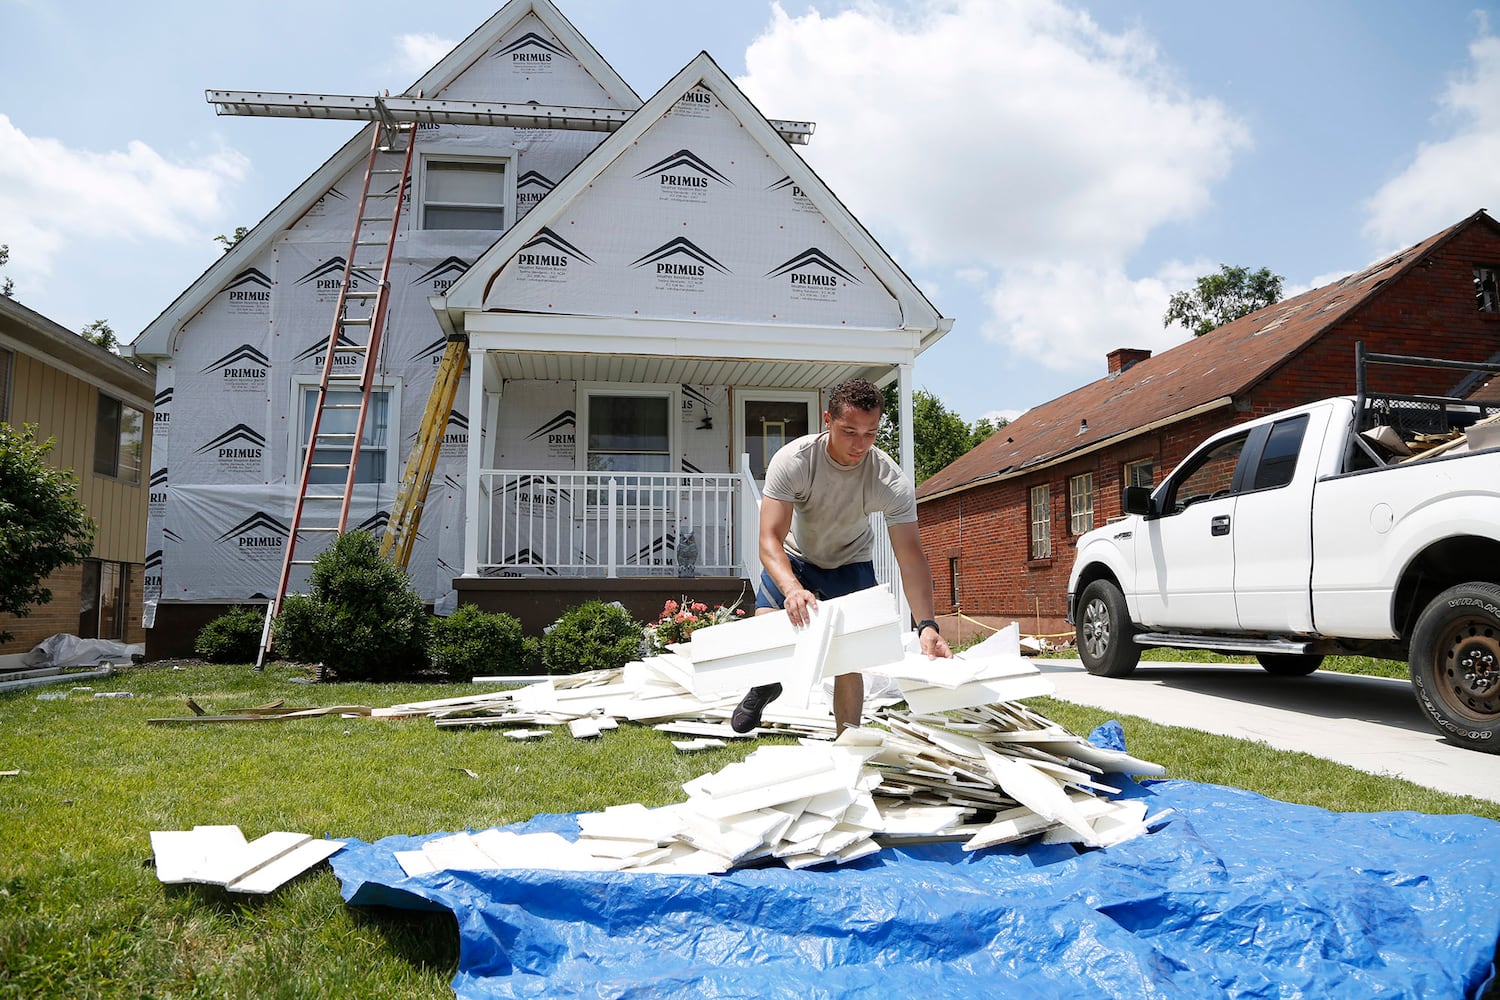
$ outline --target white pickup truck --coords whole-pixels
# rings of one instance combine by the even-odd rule
[[[1144,647],[1197,648],[1228,654],[1253,654],[1272,675],[1305,675],[1317,669],[1326,653],[1407,660],[1417,702],[1433,724],[1454,743],[1500,754],[1500,446],[1497,420],[1459,434],[1458,427],[1483,421],[1497,406],[1456,405],[1440,396],[1414,408],[1448,427],[1453,444],[1397,461],[1407,446],[1394,426],[1403,419],[1390,400],[1357,396],[1323,400],[1231,427],[1206,440],[1153,490],[1129,486],[1124,496],[1125,517],[1080,537],[1068,589],[1068,616],[1075,626],[1079,654],[1090,673],[1119,678],[1134,671]]]

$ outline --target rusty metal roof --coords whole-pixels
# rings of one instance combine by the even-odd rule
[[[1144,428],[1170,423],[1220,405],[1228,405],[1368,300],[1434,248],[1486,214],[1482,210],[1451,227],[1361,271],[1250,314],[1023,413],[979,445],[924,481],[917,490],[919,501],[1025,473],[1031,469],[1093,450]]]

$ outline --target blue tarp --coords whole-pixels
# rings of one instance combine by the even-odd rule
[[[444,834],[352,842],[331,860],[349,904],[449,909],[457,916],[462,948],[454,988],[459,998],[810,998],[973,997],[1286,998],[1478,997],[1493,974],[1500,931],[1500,824],[1482,818],[1405,812],[1351,814],[1283,803],[1240,789],[1172,780],[1140,784],[1116,775],[1127,796],[1147,798],[1151,812],[1176,811],[1153,833],[1105,850],[1023,844],[966,854],[955,844],[891,848],[847,866],[793,871],[778,866],[737,870],[720,876],[525,871],[442,873],[408,879],[392,855]],[[577,834],[574,816],[544,815],[506,830]]]

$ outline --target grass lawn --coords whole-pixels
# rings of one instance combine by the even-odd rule
[[[0,997],[448,997],[457,959],[457,932],[451,916],[347,907],[326,864],[268,897],[241,897],[202,887],[160,885],[150,867],[150,831],[236,823],[250,839],[275,829],[372,840],[389,835],[486,828],[550,812],[596,811],[626,801],[657,806],[682,799],[682,782],[742,758],[755,742],[692,755],[678,754],[665,734],[629,724],[586,743],[559,733],[521,745],[493,729],[437,729],[429,719],[395,721],[330,717],[281,722],[155,726],[146,719],[189,716],[188,696],[211,713],[284,699],[290,708],[359,703],[374,707],[459,694],[470,689],[435,685],[303,684],[304,671],[275,663],[261,674],[241,666],[145,666],[93,684],[95,691],[129,691],[131,698],[37,698],[69,690],[63,685],[0,694],[0,772],[0,804]],[[1132,753],[1165,764],[1171,777],[1238,786],[1280,799],[1345,811],[1417,810],[1428,813],[1471,813],[1500,821],[1500,804],[1443,795],[1303,755],[1122,716]],[[1081,735],[1111,714],[1044,698],[1030,704]]]
[[[1410,679],[1409,667],[1405,662],[1357,656],[1327,656],[1319,667],[1319,671],[1326,671],[1403,679]],[[1206,651],[1165,648],[1149,648],[1142,652],[1141,661],[1148,662],[1237,663],[1252,664],[1257,662],[1253,656],[1225,656]]]

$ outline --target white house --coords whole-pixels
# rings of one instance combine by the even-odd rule
[[[654,609],[662,593],[734,593],[759,570],[754,541],[754,482],[779,443],[818,427],[824,392],[850,376],[900,384],[908,469],[912,365],[951,326],[793,149],[812,126],[767,120],[704,52],[644,103],[548,0],[513,0],[408,90],[418,106],[415,159],[396,242],[389,314],[350,524],[383,529],[446,342],[466,340],[469,359],[409,567],[415,587],[441,610],[466,600],[536,618],[586,597],[606,595]],[[170,305],[132,345],[158,372],[148,551],[146,614],[160,655],[224,605],[263,599],[274,593],[373,129],[369,123]],[[298,557],[324,543],[298,537]]]

